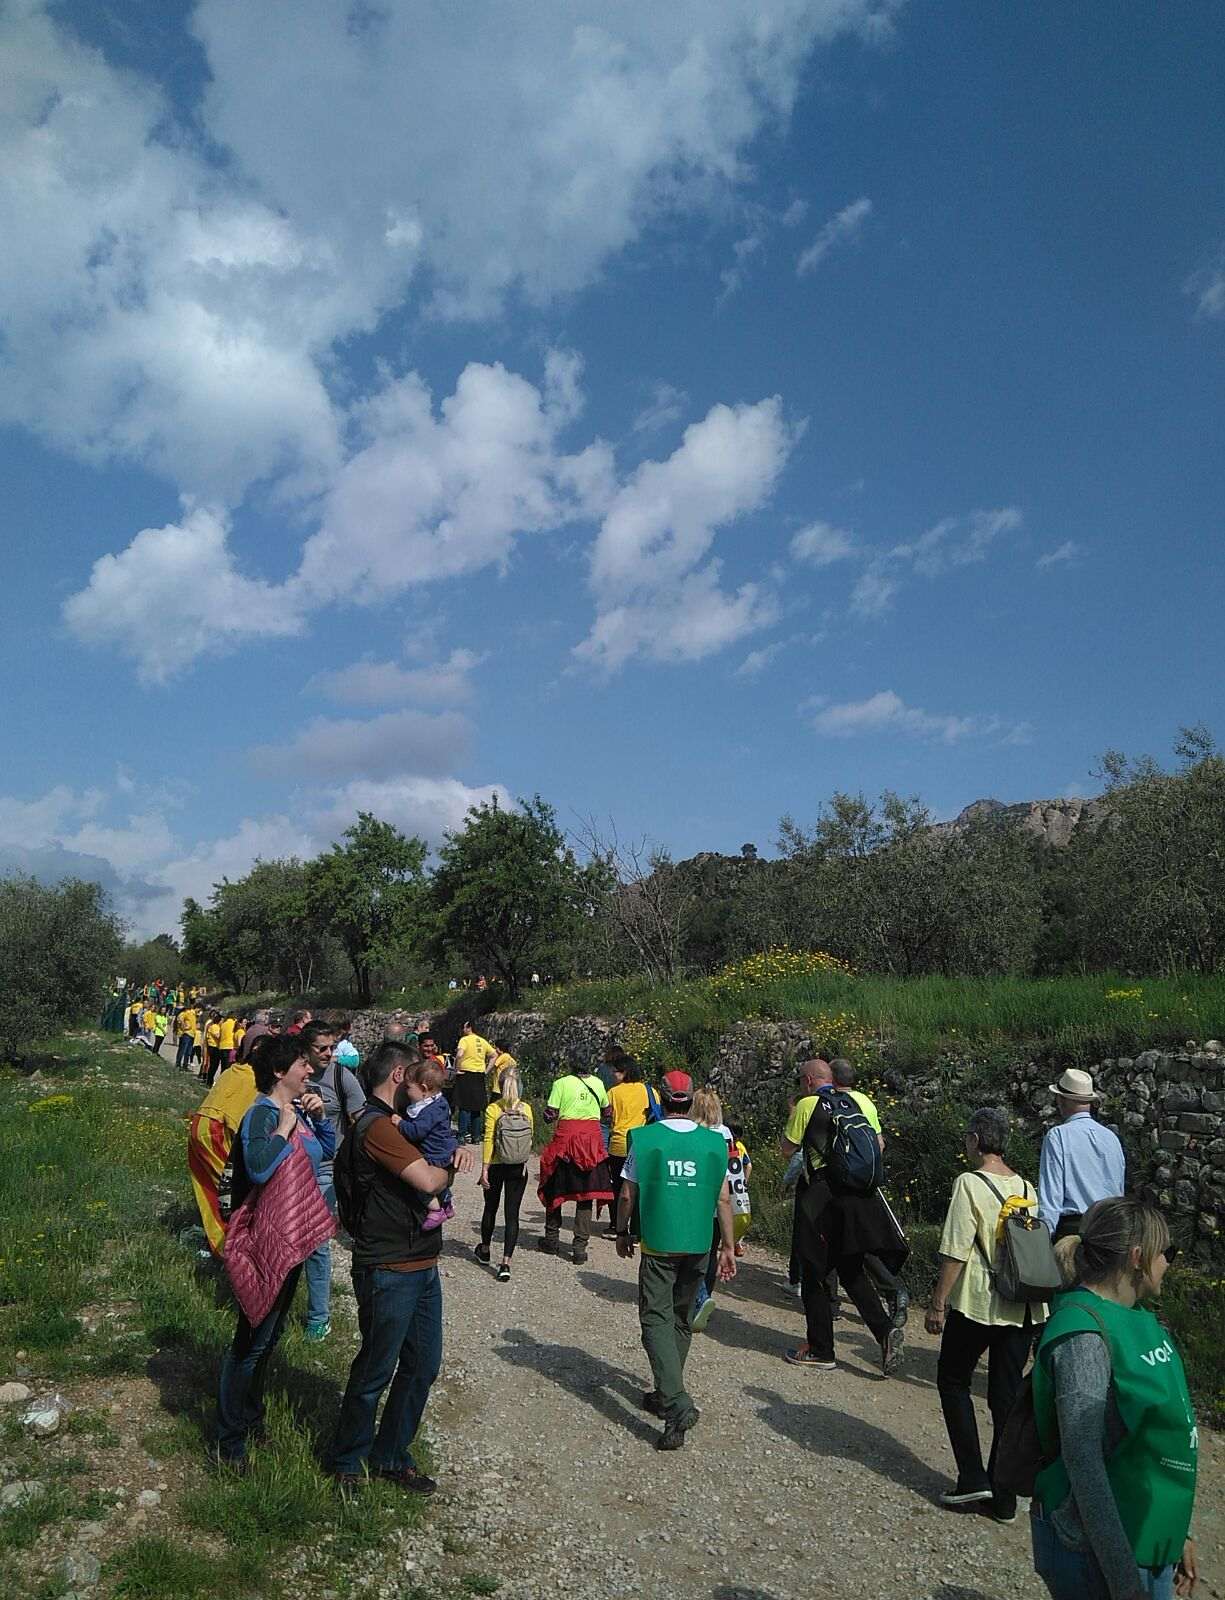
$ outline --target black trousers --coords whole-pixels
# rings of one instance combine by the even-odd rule
[[[806,1337],[810,1349],[819,1361],[834,1361],[833,1313],[827,1279],[832,1269],[878,1343],[883,1341],[890,1327],[890,1318],[867,1274],[863,1253],[841,1255],[831,1258],[827,1249],[821,1247],[818,1259],[802,1258],[801,1291],[807,1326]]]
[[[992,1486],[997,1443],[1007,1415],[1019,1391],[1035,1332],[1027,1309],[1025,1327],[990,1326],[973,1321],[956,1310],[948,1310],[938,1358],[937,1388],[957,1468],[957,1490],[967,1492]],[[988,1359],[988,1403],[993,1429],[992,1447],[985,1469],[971,1390],[974,1371],[985,1352]]]
[[[527,1183],[526,1163],[513,1164],[498,1162],[489,1166],[489,1188],[485,1191],[484,1206],[481,1222],[481,1243],[486,1249],[491,1244],[500,1201],[504,1208],[504,1231],[503,1256],[507,1261],[511,1258],[518,1242],[520,1209]]]

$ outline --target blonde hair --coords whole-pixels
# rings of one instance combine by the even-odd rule
[[[1095,1202],[1083,1215],[1080,1234],[1064,1237],[1054,1248],[1066,1285],[1102,1282],[1128,1272],[1131,1249],[1140,1247],[1139,1273],[1143,1277],[1150,1276],[1156,1258],[1171,1244],[1169,1228],[1163,1215],[1155,1208],[1131,1197],[1112,1197]]]
[[[708,1127],[715,1128],[723,1124],[723,1108],[718,1096],[712,1089],[705,1088],[695,1091],[692,1103],[692,1116],[695,1121]]]
[[[515,1109],[522,1101],[522,1095],[519,1074],[516,1068],[506,1068],[501,1075],[499,1090],[499,1098],[505,1110]]]

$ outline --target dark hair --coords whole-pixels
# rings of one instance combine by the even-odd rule
[[[264,1047],[257,1051],[253,1049],[251,1059],[257,1089],[266,1095],[274,1088],[276,1083],[303,1055],[303,1050],[299,1039],[295,1036],[266,1036],[258,1042]]]
[[[830,1064],[833,1081],[836,1086],[845,1089],[849,1089],[853,1087],[857,1079],[857,1073],[853,1064],[844,1058],[839,1057],[834,1059]]]
[[[990,1154],[1000,1156],[1004,1154],[1010,1130],[1010,1120],[1007,1111],[1001,1107],[986,1107],[975,1111],[968,1120],[967,1132],[975,1137],[980,1152],[985,1155]]]
[[[290,1025],[295,1025],[301,1022],[309,1016],[309,1008],[298,1008],[289,1013],[289,1021]]]
[[[620,1071],[625,1082],[641,1082],[643,1078],[642,1067],[634,1057],[623,1053],[620,1058],[613,1063],[613,1070]]]
[[[395,1068],[401,1066],[408,1070],[418,1058],[415,1053],[396,1041],[384,1040],[372,1053],[364,1065],[362,1077],[368,1093],[372,1094],[386,1082]]]
[[[300,1031],[298,1037],[304,1048],[312,1047],[320,1037],[336,1037],[337,1031],[333,1024],[320,1020],[316,1020],[306,1024]]]

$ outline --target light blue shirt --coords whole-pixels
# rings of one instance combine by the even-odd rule
[[[1077,1112],[1047,1133],[1042,1141],[1038,1187],[1039,1215],[1053,1234],[1062,1215],[1083,1213],[1095,1201],[1124,1194],[1125,1160],[1123,1148],[1117,1136],[1086,1111]]]

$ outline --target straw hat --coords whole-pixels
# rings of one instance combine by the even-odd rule
[[[1089,1073],[1076,1069],[1067,1069],[1056,1083],[1048,1086],[1049,1092],[1067,1099],[1087,1103],[1098,1101],[1101,1097],[1094,1087],[1093,1080]]]

